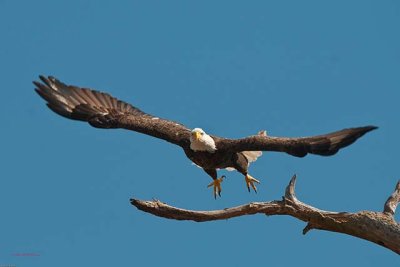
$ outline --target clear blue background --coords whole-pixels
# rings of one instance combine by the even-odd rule
[[[345,235],[321,231],[311,231],[305,237],[301,233],[304,223],[287,216],[266,217],[261,215],[207,223],[171,221],[138,211],[128,203],[131,197],[146,199],[156,198],[173,205],[190,209],[213,210],[250,202],[280,199],[291,176],[298,173],[297,193],[300,200],[322,209],[339,211],[380,210],[399,178],[399,164],[400,6],[398,1],[128,1],[21,1],[1,0],[0,5],[1,140],[0,205],[0,265],[11,264],[18,266],[245,266],[289,265],[328,266],[349,265],[366,266],[399,266],[400,260],[396,254],[377,245]],[[251,174],[262,180],[258,194],[248,193],[241,175],[231,172],[223,185],[222,198],[215,200],[207,186],[211,179],[201,170],[193,166],[179,148],[160,140],[128,131],[94,129],[83,123],[67,120],[52,113],[35,93],[31,82],[40,74],[53,75],[68,83],[106,91],[152,114],[181,122],[191,128],[200,127],[213,134],[235,138],[253,134],[262,129],[275,136],[303,136],[320,134],[348,127],[373,124],[381,127],[333,157],[310,156],[300,159],[277,153],[267,153],[251,167]],[[18,253],[32,253],[37,256],[22,256]]]

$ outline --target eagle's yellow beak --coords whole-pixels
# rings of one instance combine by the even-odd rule
[[[199,132],[194,132],[193,135],[196,141],[198,141],[201,137],[201,133]]]

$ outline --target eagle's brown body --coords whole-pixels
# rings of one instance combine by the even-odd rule
[[[217,179],[217,170],[229,167],[234,168],[247,177],[248,159],[244,156],[243,151],[270,151],[285,152],[293,156],[302,157],[309,153],[327,156],[335,154],[338,150],[351,144],[366,133],[378,127],[370,126],[346,129],[328,134],[312,137],[290,138],[273,137],[261,135],[255,135],[240,139],[228,139],[211,136],[215,143],[216,150],[212,152],[204,151],[194,151],[191,147],[191,130],[178,123],[152,116],[129,104],[119,100],[107,94],[92,90],[66,85],[54,78],[40,76],[41,82],[34,82],[38,94],[47,101],[48,107],[58,114],[71,119],[85,121],[96,128],[122,128],[135,131],[162,139],[182,147],[187,157],[196,164],[201,167],[215,180]]]
[[[217,150],[216,152],[212,153],[200,151],[196,152],[190,149],[184,149],[186,156],[193,162],[197,165],[202,167],[207,173],[211,175],[213,179],[217,178],[216,170],[218,169],[233,168],[245,175],[246,175],[248,168],[248,161],[242,153],[238,152],[233,152],[221,150]]]

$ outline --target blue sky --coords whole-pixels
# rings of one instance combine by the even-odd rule
[[[219,209],[249,202],[280,199],[291,176],[298,174],[297,193],[300,200],[322,209],[339,211],[380,210],[398,180],[400,72],[400,4],[395,1],[219,1],[19,1],[1,0],[0,5],[0,61],[2,102],[1,109],[1,171],[0,202],[1,216],[0,265],[35,266],[248,266],[282,265],[337,266],[342,264],[364,266],[399,266],[400,260],[394,253],[371,243],[344,235],[314,230],[303,236],[301,232],[305,224],[289,217],[248,216],[225,221],[202,223],[171,221],[140,212],[130,205],[129,198],[157,199],[182,208],[208,210]],[[181,122],[191,128],[200,127],[212,134],[235,138],[253,134],[262,129],[275,136],[303,136],[320,134],[348,127],[373,124],[381,127],[333,157],[310,156],[300,159],[277,153],[267,153],[251,166],[250,173],[262,181],[258,194],[248,193],[241,174],[229,172],[223,186],[222,198],[214,200],[211,190],[205,188],[211,179],[187,159],[179,148],[157,139],[122,130],[99,130],[82,123],[64,119],[49,111],[34,91],[31,82],[40,74],[53,75],[68,83],[102,90],[139,107],[149,113]],[[17,256],[22,253],[31,253],[37,256]]]

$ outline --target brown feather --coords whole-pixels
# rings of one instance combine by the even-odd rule
[[[39,76],[42,83],[35,81],[33,82],[36,87],[36,92],[44,99],[48,102],[48,107],[56,113],[67,118],[84,121],[95,127],[102,128],[123,128],[136,131],[153,136],[184,147],[188,147],[190,142],[189,140],[190,130],[184,126],[171,121],[154,117],[129,104],[119,100],[106,93],[101,92],[79,87],[66,85],[53,77],[49,77]]]
[[[338,152],[338,150],[353,143],[359,138],[370,131],[378,128],[374,126],[364,126],[366,127],[351,128],[323,135],[311,137],[290,138],[263,136],[252,136],[240,139],[232,139],[214,138],[216,141],[217,149],[234,152],[249,151],[270,151],[285,152],[291,155],[299,157],[303,157],[309,153],[325,156],[333,155]]]

